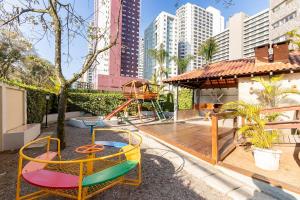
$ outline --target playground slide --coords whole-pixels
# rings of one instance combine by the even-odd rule
[[[114,115],[121,111],[131,103],[134,99],[130,99],[128,100],[122,104],[116,109],[106,116],[104,119],[107,120],[111,119]]]

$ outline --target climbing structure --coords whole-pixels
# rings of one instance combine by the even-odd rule
[[[140,81],[134,80],[127,83],[122,86],[123,95],[127,100],[104,118],[104,119],[108,120],[110,119],[119,112],[126,110],[129,105],[134,102],[136,102],[138,106],[138,113],[141,120],[141,106],[143,102],[151,102],[155,112],[157,116],[160,120],[162,120],[166,119],[165,115],[164,115],[157,99],[158,97],[157,88],[158,86],[150,83],[146,81]]]

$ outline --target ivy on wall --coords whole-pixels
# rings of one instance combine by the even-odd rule
[[[184,88],[180,88],[179,90],[178,101],[179,110],[192,109],[192,95],[193,97],[192,91],[194,90]]]

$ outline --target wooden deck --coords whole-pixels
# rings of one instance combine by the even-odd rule
[[[260,169],[255,166],[253,155],[251,150],[245,150],[244,148],[240,147],[237,148],[220,163],[220,165],[245,175],[271,184],[278,187],[287,189],[296,193],[300,193],[300,161],[299,159],[300,145],[288,146],[275,145],[274,148],[282,151],[279,170],[275,171],[268,171]]]
[[[176,123],[170,123],[147,125],[139,126],[139,130],[151,135],[170,144],[187,152],[208,162],[213,163],[212,156],[212,145],[211,126],[207,125],[195,124],[180,122]],[[221,138],[219,142],[219,150],[222,151],[226,148],[223,147],[232,143],[233,139],[232,135],[226,134],[233,129],[229,128],[225,128],[220,127],[218,131]]]
[[[255,165],[251,150],[246,151],[243,147],[231,148],[227,148],[230,144],[235,145],[233,136],[231,133],[233,129],[229,126],[222,127],[222,123],[219,123],[217,134],[218,141],[217,143],[218,149],[217,153],[219,157],[217,164],[232,170],[245,175],[271,184],[278,187],[284,188],[297,193],[300,193],[300,144],[297,142],[299,137],[296,135],[282,135],[275,147],[275,148],[283,151],[280,163],[280,169],[277,171],[268,171],[259,169]],[[174,146],[212,164],[216,164],[215,160],[213,158],[212,146],[214,138],[212,133],[214,131],[210,122],[206,121],[205,123],[203,122],[192,123],[188,122],[166,123],[145,125],[138,126],[139,130],[173,146]],[[223,152],[227,156],[222,156]]]

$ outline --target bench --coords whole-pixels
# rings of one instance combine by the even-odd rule
[[[47,163],[41,163],[39,162],[31,161],[27,163],[24,167],[22,171],[22,174],[31,172],[43,169],[47,166]],[[37,157],[36,158],[36,159],[43,160],[52,160],[57,156],[57,152],[54,152],[51,151],[47,152]]]
[[[79,177],[74,175],[64,173],[41,169],[42,170],[33,171],[26,173],[22,174],[23,179],[27,182],[38,187],[41,187],[55,189],[74,189],[78,188],[78,185]]]
[[[137,166],[138,162],[139,161],[135,161],[129,160],[108,168],[101,171],[85,177],[84,178],[82,182],[82,186],[85,187],[92,186],[105,183],[116,179],[127,174],[128,173]]]
[[[21,148],[22,146],[38,137],[40,134],[40,129],[41,125],[39,124],[26,124],[10,130],[4,133],[3,134],[3,150],[11,150]]]

